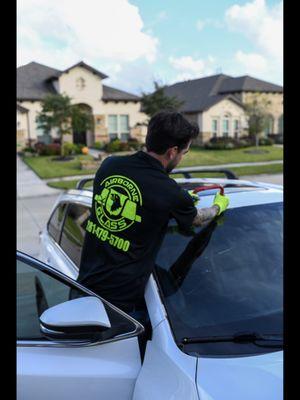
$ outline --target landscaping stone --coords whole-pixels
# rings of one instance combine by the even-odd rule
[[[99,168],[100,165],[102,160],[101,161],[99,160],[96,161],[92,160],[82,160],[84,161],[80,161],[81,169],[84,170],[90,170]]]

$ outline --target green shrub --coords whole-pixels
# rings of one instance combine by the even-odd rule
[[[93,145],[92,147],[98,150],[102,150],[104,148],[104,144],[102,142],[98,141],[96,141]]]
[[[268,137],[269,138],[273,140],[275,142],[273,143],[279,144],[283,144],[283,134],[269,134]]]
[[[272,145],[274,144],[274,140],[270,138],[259,138],[259,145],[266,146]]]
[[[23,152],[32,153],[36,153],[36,150],[32,147],[25,147],[24,149],[23,147]]]
[[[66,156],[71,155],[75,153],[74,147],[75,147],[77,146],[72,143],[67,142],[63,143],[63,155]]]
[[[105,145],[104,148],[104,150],[111,153],[121,151],[127,150],[128,149],[128,145],[126,142],[122,142],[118,139],[115,139]]]
[[[60,147],[61,147],[58,143],[46,144],[45,144],[41,142],[38,142],[35,144],[35,148],[39,156],[40,155],[51,155],[49,156],[56,155],[60,155],[61,150]]]
[[[209,140],[209,142],[205,143],[204,146],[205,149],[221,150],[228,149],[228,150],[232,149],[236,149],[250,146],[252,145],[252,141],[248,138],[244,137],[240,139],[236,139],[231,137],[214,137]]]
[[[130,150],[140,150],[142,146],[142,144],[135,138],[129,138],[127,143],[128,143]]]

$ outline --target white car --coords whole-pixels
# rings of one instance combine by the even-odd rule
[[[147,284],[145,294],[145,305],[150,321],[146,334],[147,340],[145,354],[137,341],[143,329],[139,323],[76,282],[85,228],[92,204],[92,192],[81,187],[62,194],[55,204],[46,229],[41,234],[41,262],[18,253],[18,400],[38,400],[59,399],[86,400],[187,400],[283,400],[283,306],[282,217],[283,193],[282,186],[230,179],[181,179],[176,181],[186,189],[213,184],[222,185],[230,199],[230,208],[213,223],[184,234],[178,231],[175,221],[171,220],[156,261],[156,267]],[[216,189],[199,192],[200,202],[198,207],[210,206]],[[82,294],[69,301],[71,287]]]

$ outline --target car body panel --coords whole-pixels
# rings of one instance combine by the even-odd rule
[[[141,367],[141,361],[136,337],[114,342],[85,347],[17,347],[17,400],[64,400],[68,398],[75,400],[97,400],[101,398],[106,399],[118,400],[122,399],[127,400],[132,399],[133,392],[136,380]]]
[[[268,399],[277,400],[283,399],[283,351],[279,351],[266,354],[245,357],[223,358],[209,358],[199,357],[197,369],[197,382],[200,398],[202,400],[264,400]]]

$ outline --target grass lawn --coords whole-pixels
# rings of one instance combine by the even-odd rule
[[[95,171],[95,169],[91,170],[82,170],[80,167],[80,160],[91,160],[94,158],[89,155],[78,155],[73,157],[75,159],[68,161],[51,161],[56,156],[46,156],[28,157],[24,157],[23,160],[29,167],[33,169],[36,174],[41,178],[45,179],[50,178],[78,175],[84,175],[93,174]]]
[[[283,148],[271,146],[260,146],[259,149],[268,151],[267,153],[259,154],[249,154],[244,152],[255,149],[255,147],[250,147],[245,149],[223,150],[207,150],[195,148],[192,148],[189,152],[183,159],[180,165],[182,167],[193,166],[225,164],[229,163],[248,162],[264,161],[281,160],[283,157]],[[39,177],[46,179],[66,176],[81,175],[86,175],[95,173],[96,169],[88,170],[81,170],[79,159],[86,160],[93,158],[89,155],[77,155],[74,160],[64,162],[58,161],[52,161],[53,156],[27,157],[23,158],[27,165],[35,171]]]
[[[239,178],[243,179],[243,175],[247,175],[266,174],[283,173],[283,164],[274,164],[272,165],[254,166],[235,168],[230,168],[230,170],[234,172]],[[48,183],[48,186],[60,189],[74,189],[79,179],[76,180],[52,182]],[[225,176],[224,174],[216,173],[196,173],[191,176],[195,177],[210,178],[210,177],[215,178],[224,178]],[[184,176],[177,174],[175,175],[171,176],[175,178],[180,178]],[[91,182],[86,185],[91,187]]]
[[[283,159],[283,148],[279,147],[269,146],[259,146],[259,150],[264,150],[268,153],[258,154],[249,154],[244,152],[255,149],[255,147],[250,147],[242,149],[222,150],[208,150],[196,148],[192,148],[188,153],[183,159],[180,165],[182,167],[194,166],[209,165],[214,165],[232,163],[247,162],[270,161]]]

